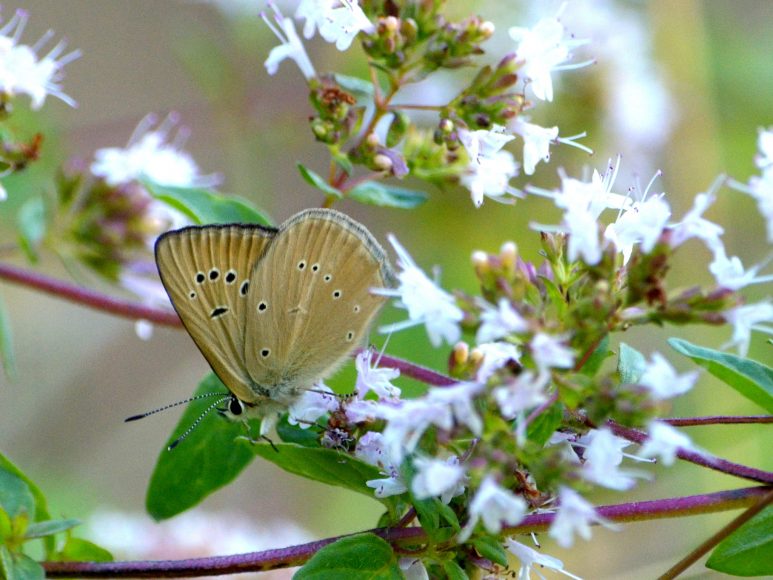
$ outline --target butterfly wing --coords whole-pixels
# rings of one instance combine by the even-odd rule
[[[291,397],[299,387],[307,387],[328,375],[345,360],[354,348],[364,343],[369,327],[386,298],[369,293],[371,288],[392,285],[392,273],[385,253],[373,236],[361,224],[334,210],[312,209],[298,214],[283,224],[253,273],[247,313],[244,357],[249,375],[255,383],[267,389],[272,399]]]
[[[244,322],[249,296],[254,290],[251,286],[250,275],[254,266],[276,233],[276,230],[254,225],[214,225],[210,226],[193,226],[169,232],[159,237],[155,247],[156,262],[162,282],[184,326],[216,374],[237,397],[246,402],[252,402],[256,397],[252,389],[244,359]]]

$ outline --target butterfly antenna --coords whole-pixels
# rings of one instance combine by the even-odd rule
[[[382,348],[375,362],[374,367],[375,369],[379,366],[382,356],[385,354],[387,346],[392,335],[392,331],[390,331],[386,336],[386,337],[382,346]]]
[[[193,423],[176,439],[167,447],[168,452],[173,449],[195,429],[198,425],[208,414],[222,403],[232,398],[232,395],[224,395],[205,409]]]
[[[146,412],[128,417],[123,421],[128,422],[135,421],[160,412],[186,403],[197,400],[214,396],[223,396],[223,393],[219,392],[214,392],[212,393],[207,393],[195,396],[163,406],[159,408]]]

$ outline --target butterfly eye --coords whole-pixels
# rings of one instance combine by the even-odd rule
[[[241,403],[237,397],[231,397],[229,404],[229,410],[233,415],[238,416],[243,413],[243,407]]]

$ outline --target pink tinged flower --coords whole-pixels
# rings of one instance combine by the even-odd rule
[[[366,485],[374,489],[376,496],[381,498],[403,493],[408,490],[399,473],[399,462],[394,461],[389,454],[385,437],[380,432],[368,432],[358,440],[354,455],[361,460],[379,468],[386,477],[367,481]]]
[[[523,155],[523,165],[525,174],[529,175],[533,175],[537,164],[541,161],[548,162],[550,158],[550,145],[557,140],[559,131],[558,127],[546,128],[523,121],[519,116],[512,126],[512,130],[523,138],[524,142]]]
[[[657,400],[663,400],[684,394],[694,386],[699,376],[699,371],[692,371],[679,375],[669,361],[658,352],[654,352],[643,370],[639,383],[648,388],[652,396]]]
[[[383,498],[401,494],[407,492],[407,487],[398,474],[395,476],[379,479],[370,480],[366,481],[366,485],[374,490],[374,495],[378,498]]]
[[[401,390],[390,382],[400,376],[400,371],[396,369],[386,368],[376,368],[376,366],[371,364],[372,358],[374,353],[372,349],[367,349],[360,352],[357,356],[355,361],[355,365],[357,372],[357,378],[355,388],[358,397],[362,399],[366,396],[368,392],[372,391],[381,399],[399,399]]]
[[[531,371],[525,369],[519,376],[502,386],[495,388],[492,393],[503,417],[507,419],[514,419],[525,411],[534,408],[548,400],[545,389],[549,381],[550,376],[547,372],[536,375]]]
[[[552,368],[570,368],[574,365],[575,352],[564,344],[565,337],[559,336],[554,336],[540,332],[534,335],[529,345],[531,355],[537,366],[542,371],[546,371]]]
[[[437,348],[444,340],[450,344],[456,343],[461,335],[459,324],[463,317],[463,312],[457,305],[453,296],[443,290],[426,276],[417,266],[409,254],[393,235],[389,235],[388,239],[398,254],[398,265],[401,270],[397,275],[399,286],[395,289],[372,289],[372,293],[397,298],[397,306],[408,311],[408,320],[379,328],[380,333],[389,333],[420,324],[425,326],[431,342]]]
[[[292,425],[298,425],[304,430],[315,423],[315,421],[327,413],[337,410],[339,407],[339,400],[329,387],[320,382],[304,392],[289,408],[288,422]]]
[[[617,528],[607,520],[598,515],[592,505],[584,499],[576,492],[570,488],[562,486],[559,492],[559,509],[549,529],[549,536],[555,540],[562,548],[570,548],[574,543],[574,535],[577,534],[587,541],[591,538],[591,524],[600,524],[612,529]]]
[[[542,19],[531,29],[519,27],[513,27],[509,29],[509,35],[518,45],[516,49],[516,57],[522,64],[518,74],[528,79],[536,99],[553,101],[553,86],[551,72],[565,69],[576,68],[590,64],[589,62],[571,65],[564,64],[572,58],[571,50],[588,42],[587,40],[580,40],[565,36],[566,29],[556,16]]]
[[[411,483],[411,488],[417,499],[424,499],[432,497],[441,497],[443,502],[447,504],[452,497],[461,494],[464,490],[465,470],[459,463],[458,457],[452,456],[446,460],[424,457],[415,457],[413,464],[417,471]]]
[[[336,44],[336,48],[341,51],[345,51],[350,47],[353,40],[359,32],[374,33],[375,27],[358,4],[358,0],[303,0],[298,7],[294,17],[305,20],[303,32],[305,38],[311,38],[317,29],[325,41]]]
[[[624,455],[622,450],[631,444],[627,440],[617,437],[608,428],[601,428],[590,432],[577,443],[587,446],[583,455],[585,461],[582,467],[581,474],[584,479],[607,488],[621,491],[630,489],[636,485],[636,477],[647,477],[646,473],[634,470],[624,470],[620,468]]]
[[[648,437],[641,449],[638,455],[643,458],[659,457],[664,465],[669,466],[673,464],[676,458],[677,452],[681,449],[688,450],[693,448],[692,443],[689,437],[675,428],[661,421],[652,420],[648,426]]]
[[[66,45],[64,41],[60,42],[46,55],[39,59],[37,53],[53,35],[52,31],[47,32],[32,46],[18,43],[28,20],[27,11],[18,10],[14,15],[0,30],[0,92],[13,96],[20,93],[29,95],[32,109],[39,110],[48,95],[56,97],[71,106],[76,106],[76,102],[63,92],[61,85],[64,66],[80,57],[81,53],[77,50],[63,55]]]
[[[474,348],[483,355],[483,360],[476,375],[476,380],[480,383],[485,383],[496,371],[504,366],[511,360],[516,362],[520,361],[520,352],[517,346],[513,344],[502,342],[491,342],[487,343],[479,344]]]
[[[295,61],[307,81],[317,76],[316,72],[309,58],[304,46],[297,33],[292,19],[284,17],[272,1],[269,5],[273,11],[274,24],[265,13],[261,13],[261,17],[269,28],[280,41],[280,45],[273,48],[264,64],[269,75],[275,75],[280,63],[288,58]]]
[[[773,281],[773,275],[757,276],[758,272],[770,263],[772,256],[760,263],[745,270],[739,257],[735,256],[728,258],[725,252],[724,247],[720,246],[715,251],[713,261],[709,264],[709,269],[716,281],[718,286],[736,291],[753,284],[765,283]]]
[[[457,424],[464,425],[475,435],[479,437],[482,433],[483,423],[475,408],[475,397],[484,390],[484,386],[478,383],[468,382],[445,387],[433,387],[426,396],[427,405],[434,408],[446,408]],[[439,427],[444,428],[442,424],[436,423]],[[451,429],[449,425],[446,429]]]
[[[483,303],[483,310],[481,316],[481,324],[476,335],[476,343],[485,343],[490,342],[507,337],[513,334],[527,331],[529,327],[526,321],[513,307],[509,300],[505,298],[501,298],[498,303],[498,308],[495,308],[486,302]]]
[[[747,355],[751,339],[751,332],[755,330],[764,332],[773,335],[773,326],[763,325],[763,322],[773,323],[773,303],[768,300],[762,302],[740,306],[729,310],[724,313],[724,317],[733,327],[733,334],[730,341],[722,347],[726,348],[736,346],[740,355],[744,357]]]
[[[460,532],[458,540],[461,544],[469,538],[477,524],[482,519],[485,529],[490,533],[499,534],[504,526],[515,526],[526,516],[527,505],[524,499],[503,488],[497,484],[493,476],[489,475],[483,481],[474,496],[468,508],[469,520]]]
[[[554,557],[544,554],[510,538],[505,538],[505,548],[519,560],[520,566],[518,571],[517,580],[530,580],[532,569],[539,577],[545,579],[539,570],[533,570],[536,566],[540,568],[547,568],[574,579],[580,580],[580,578],[564,570],[564,566],[562,561]]]
[[[376,417],[386,420],[386,425],[383,431],[384,440],[390,456],[397,464],[401,463],[405,455],[413,452],[427,428],[433,425],[445,430],[450,430],[453,426],[453,416],[448,406],[431,404],[424,398],[404,400],[398,404],[382,403],[375,406]]]

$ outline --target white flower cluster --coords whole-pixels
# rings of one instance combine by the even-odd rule
[[[53,31],[49,31],[32,46],[20,43],[19,41],[28,20],[28,13],[23,10],[17,10],[13,17],[0,29],[0,92],[9,97],[24,93],[30,97],[32,108],[36,110],[41,108],[48,94],[54,96],[71,106],[76,106],[76,102],[62,91],[61,83],[63,76],[63,67],[78,58],[81,53],[77,50],[64,54],[66,46],[64,41],[59,42],[44,57],[38,57],[37,53],[51,38]]]

